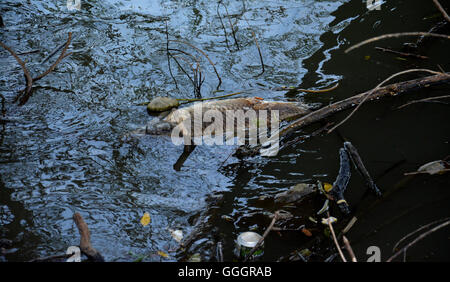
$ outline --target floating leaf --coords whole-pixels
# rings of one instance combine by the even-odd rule
[[[177,241],[179,244],[183,238],[183,234],[182,230],[175,230],[169,229],[170,232],[175,241]]]
[[[140,221],[140,223],[144,226],[148,225],[151,221],[151,219],[149,213],[145,212]]]
[[[308,229],[304,228],[300,230],[302,231],[302,233],[307,236],[310,237],[312,236],[312,234]]]
[[[161,257],[167,258],[170,256],[168,254],[162,251],[158,251],[158,253],[157,251],[158,255],[162,256]]]
[[[365,55],[367,56],[364,56],[365,61],[366,60],[370,60],[371,56],[369,55]]]
[[[323,183],[323,187],[326,193],[327,191],[327,193],[332,190],[333,187],[332,184],[328,183],[324,182],[326,183]]]

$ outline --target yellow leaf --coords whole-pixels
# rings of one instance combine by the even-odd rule
[[[145,212],[140,221],[140,223],[144,226],[148,225],[151,221],[151,219],[149,213]]]
[[[168,254],[162,251],[158,251],[158,253],[157,251],[158,255],[162,256],[161,257],[167,258],[170,256]]]
[[[333,186],[329,183],[327,183],[325,182],[323,186],[325,191],[328,193],[328,192],[332,190]]]

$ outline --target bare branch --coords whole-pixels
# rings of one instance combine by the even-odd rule
[[[388,38],[395,38],[403,36],[428,36],[442,38],[446,39],[450,39],[449,35],[438,34],[434,33],[422,32],[406,32],[402,33],[399,33],[387,34],[371,38],[363,41],[357,44],[352,46],[345,50],[345,54],[355,49],[372,42]]]
[[[439,10],[445,19],[449,22],[450,22],[450,18],[449,16],[441,5],[438,1],[439,0],[433,0],[433,1],[435,5]]]

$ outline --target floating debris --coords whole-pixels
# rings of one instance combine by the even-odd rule
[[[236,245],[236,249],[237,255],[241,258],[246,258],[247,256],[262,238],[262,236],[257,233],[253,232],[244,232],[239,235],[237,239]],[[264,242],[262,242],[259,249],[254,252],[252,256],[253,258],[261,256],[263,254],[263,250],[262,248],[264,244]]]
[[[277,194],[275,195],[274,202],[277,204],[287,204],[299,201],[300,200],[307,195],[311,194],[317,190],[317,185],[313,184],[300,183],[292,187],[288,190]]]
[[[337,218],[331,216],[327,218],[322,218],[321,223],[325,225],[328,225],[330,222],[331,224],[337,222]]]
[[[162,257],[167,258],[169,258],[169,255],[166,253],[162,251],[158,251],[157,254]]]
[[[158,97],[160,96],[156,97],[147,105],[147,109],[152,112],[160,112],[167,111],[173,108],[175,108],[179,106],[179,101],[176,99],[168,97]]]
[[[348,205],[344,197],[344,193],[346,189],[350,179],[351,174],[350,169],[350,162],[348,154],[344,148],[339,149],[340,159],[340,167],[338,175],[335,181],[332,186],[334,186],[329,193],[334,199],[343,213],[348,215],[350,212]]]
[[[148,212],[145,212],[140,221],[140,223],[144,226],[146,226],[151,222],[151,218]]]
[[[192,255],[188,260],[188,262],[201,262],[201,255],[198,253],[196,253]]]
[[[438,161],[433,161],[425,164],[420,167],[419,168],[416,172],[406,173],[404,174],[407,175],[411,175],[425,173],[432,175],[437,174],[442,174],[448,171],[450,171],[449,166],[449,165],[446,161],[442,160],[436,160]]]
[[[323,206],[317,213],[317,215],[319,215],[327,211],[328,211],[329,207],[329,201],[330,200],[326,199]]]
[[[230,216],[226,215],[222,215],[221,218],[229,222],[233,222],[235,220]]]
[[[183,234],[182,230],[175,230],[169,229],[170,232],[175,241],[177,241],[179,243],[181,242],[183,238]]]

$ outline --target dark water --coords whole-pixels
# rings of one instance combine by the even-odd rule
[[[298,183],[333,182],[339,168],[338,151],[345,138],[355,145],[381,190],[390,195],[359,219],[348,235],[358,258],[363,261],[367,259],[366,251],[369,246],[379,246],[383,261],[390,256],[393,245],[403,236],[424,224],[449,216],[450,191],[448,175],[404,177],[402,173],[416,170],[421,165],[450,155],[449,136],[450,128],[448,103],[418,103],[397,111],[398,106],[411,100],[448,94],[448,86],[434,87],[367,104],[335,133],[316,136],[282,150],[275,158],[254,157],[243,160],[229,156],[236,148],[220,146],[198,146],[181,171],[176,172],[171,168],[183,150],[164,138],[145,137],[134,143],[121,143],[121,135],[143,124],[149,119],[144,107],[135,105],[158,95],[186,98],[194,98],[193,85],[172,61],[171,66],[178,84],[178,90],[169,72],[166,55],[166,21],[171,39],[187,41],[203,50],[214,63],[221,78],[220,90],[226,93],[246,90],[250,94],[273,100],[293,98],[313,104],[327,104],[370,89],[393,73],[410,68],[450,69],[448,58],[450,42],[438,39],[425,40],[416,51],[429,60],[401,59],[394,55],[377,51],[372,47],[377,46],[400,50],[404,42],[416,42],[416,37],[380,41],[344,55],[344,48],[367,38],[390,32],[427,31],[443,19],[431,1],[385,1],[380,11],[368,11],[364,1],[224,1],[218,10],[224,25],[224,31],[217,10],[217,1],[82,1],[81,11],[68,11],[65,1],[7,1],[0,2],[0,10],[5,26],[1,30],[0,40],[18,52],[36,50],[40,52],[21,56],[34,76],[44,71],[58,56],[41,65],[42,60],[72,32],[71,55],[63,60],[52,73],[35,84],[33,96],[25,106],[18,107],[11,101],[24,84],[22,69],[6,51],[1,51],[0,92],[6,99],[7,116],[17,122],[7,124],[1,129],[0,162],[0,237],[12,240],[15,250],[1,258],[10,261],[24,261],[39,257],[64,253],[69,246],[78,244],[79,236],[72,219],[73,212],[80,212],[90,227],[93,245],[110,261],[131,261],[144,254],[147,261],[184,259],[193,253],[200,253],[203,260],[213,260],[217,241],[224,243],[224,260],[233,261],[234,240],[239,233],[251,229],[261,234],[271,221],[267,214],[277,209],[270,200],[263,200],[261,196],[272,196]],[[310,248],[314,239],[296,231],[270,234],[266,240],[263,260],[274,261],[298,249]],[[435,233],[408,251],[407,260],[448,261],[450,247],[448,228]],[[194,229],[195,220],[206,218],[209,223],[186,254],[173,252],[177,245],[167,228],[181,229],[187,237]],[[171,42],[169,46],[197,55],[206,78],[201,90],[202,97],[217,96],[218,79],[205,57],[183,44]],[[346,196],[353,209],[363,210],[377,199],[371,195],[364,195],[364,181],[354,171]],[[297,216],[295,223],[286,223],[292,229],[304,223],[315,235],[323,233],[321,228],[306,219],[321,207],[322,202],[312,198],[303,208],[284,208]],[[334,91],[318,94],[293,94],[272,89],[294,85],[314,89],[332,87],[338,81],[340,86]],[[327,238],[311,259],[321,261],[335,251]],[[151,225],[144,227],[138,222],[145,211],[151,215]],[[260,60],[252,32],[257,38],[265,66],[262,76]],[[222,200],[211,207],[206,200],[211,195],[222,195]],[[328,120],[336,122],[347,116],[345,111]],[[333,215],[344,223],[347,219],[333,209]],[[163,251],[171,255],[167,259],[159,257],[156,251]],[[232,21],[235,31],[236,45],[228,19]],[[321,127],[315,125],[300,135]],[[415,78],[417,75],[406,75],[404,79]],[[439,31],[448,34],[448,27]]]

